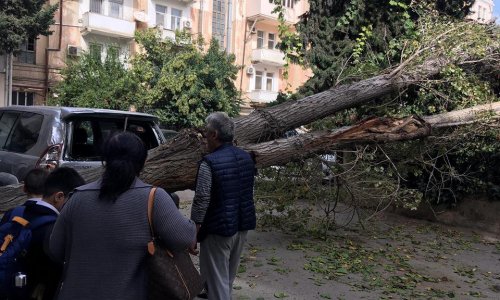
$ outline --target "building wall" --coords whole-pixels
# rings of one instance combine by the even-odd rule
[[[489,23],[493,21],[493,10],[494,4],[493,0],[476,0],[472,7],[471,11],[472,11],[469,17],[471,19],[481,23]]]

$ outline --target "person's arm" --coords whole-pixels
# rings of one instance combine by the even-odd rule
[[[212,183],[212,174],[210,166],[204,160],[199,166],[196,189],[191,210],[191,218],[197,225],[198,230],[203,222],[208,208],[210,203]]]
[[[168,249],[173,250],[181,250],[190,248],[196,242],[196,227],[194,223],[182,215],[167,192],[160,188],[158,188],[155,194],[155,198],[153,210],[153,229],[155,233],[163,242]]]
[[[56,262],[63,263],[65,258],[65,250],[67,246],[69,230],[70,225],[68,221],[68,215],[71,209],[71,197],[66,203],[63,208],[54,225],[49,239],[46,253],[50,256],[52,260]]]

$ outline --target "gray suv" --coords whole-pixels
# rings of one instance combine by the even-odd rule
[[[38,167],[51,169],[62,165],[78,169],[86,169],[101,165],[101,146],[104,140],[116,131],[129,131],[134,133],[142,139],[148,150],[156,147],[165,142],[163,135],[157,124],[157,119],[152,115],[141,113],[100,109],[38,106],[12,106],[0,108],[0,171],[15,175],[21,181],[31,168]]]

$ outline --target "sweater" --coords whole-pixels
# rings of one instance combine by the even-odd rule
[[[50,238],[50,251],[54,258],[60,261],[65,261],[63,279],[57,299],[85,300],[92,299],[113,300],[136,300],[147,299],[147,278],[146,259],[148,255],[147,244],[151,239],[147,216],[147,203],[151,186],[136,179],[129,190],[120,195],[115,202],[103,201],[98,198],[100,182],[95,182],[77,188],[62,210]],[[181,215],[170,196],[162,189],[158,187],[155,197],[153,213],[153,226],[156,234],[168,248],[175,251],[189,248],[195,242],[196,228],[194,223]]]

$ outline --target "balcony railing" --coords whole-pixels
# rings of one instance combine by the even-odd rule
[[[252,0],[247,2],[247,13],[249,20],[256,20],[256,19],[264,21],[277,23],[277,14],[272,13],[275,7],[275,5],[268,0]],[[303,13],[300,9],[300,5],[297,5],[293,8],[285,8],[285,20],[289,23],[294,24],[299,21],[299,16]]]
[[[108,16],[93,12],[87,12],[83,14],[82,24],[83,22],[82,34],[95,33],[101,35],[112,37],[129,38],[133,38],[135,30],[135,22],[125,20]]]
[[[251,102],[262,103],[269,103],[276,100],[277,96],[278,96],[278,92],[269,91],[265,90],[255,90],[248,93],[248,97],[250,98]]]
[[[284,59],[284,55],[281,51],[277,50],[269,49],[261,48],[263,49],[256,49],[252,50],[252,59],[251,59],[253,63],[261,63],[273,66],[283,67],[285,63]]]

